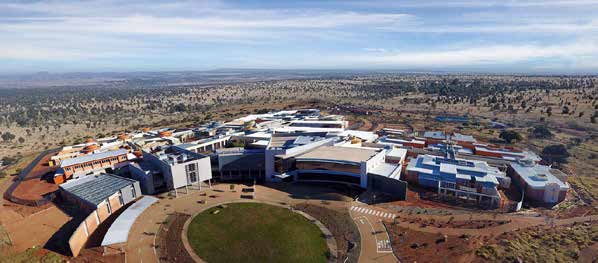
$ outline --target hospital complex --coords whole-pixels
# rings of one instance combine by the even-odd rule
[[[76,204],[89,215],[69,242],[75,256],[80,245],[108,215],[134,201],[143,198],[143,202],[136,202],[133,214],[156,201],[152,195],[167,192],[174,197],[187,194],[189,189],[209,188],[213,182],[248,181],[266,185],[273,182],[338,183],[358,188],[368,194],[360,195],[361,202],[370,203],[407,199],[408,186],[432,192],[442,198],[470,204],[485,209],[503,208],[507,203],[504,192],[508,189],[517,189],[521,195],[518,210],[523,200],[546,204],[555,204],[563,201],[570,186],[564,173],[543,164],[541,158],[532,151],[482,142],[469,135],[439,131],[407,131],[387,128],[375,132],[350,130],[348,121],[341,115],[324,115],[317,109],[300,109],[250,115],[227,122],[212,121],[192,128],[180,129],[145,129],[107,138],[90,139],[81,144],[64,147],[51,157],[49,165],[58,167],[52,181],[59,185],[61,197]],[[109,230],[102,244],[117,243],[120,237]]]

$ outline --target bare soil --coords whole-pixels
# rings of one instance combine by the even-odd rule
[[[175,213],[168,216],[161,226],[156,239],[156,246],[158,257],[160,262],[180,262],[184,263],[186,262],[193,263],[194,261],[188,253],[183,244],[181,234],[185,223],[190,217],[190,215],[181,213]]]
[[[509,223],[511,222],[508,220],[461,220],[457,221],[447,220],[436,220],[432,219],[428,220],[421,219],[417,219],[417,222],[421,224],[422,227],[430,226],[438,228],[446,228],[469,229],[482,229],[486,228],[493,227]]]
[[[472,238],[468,237],[450,236],[446,236],[439,234],[421,232],[402,227],[396,224],[389,223],[385,223],[391,239],[392,246],[397,256],[401,262],[446,262],[447,258],[452,262],[471,262],[471,259],[475,257],[474,253],[476,241]]]

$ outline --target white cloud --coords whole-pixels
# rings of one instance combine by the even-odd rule
[[[540,59],[556,58],[574,63],[582,60],[587,61],[588,56],[598,60],[598,41],[586,40],[558,45],[551,45],[547,46],[537,45],[505,45],[466,47],[455,49],[434,51],[416,52],[407,52],[376,54],[362,54],[343,56],[339,57],[339,61],[343,61],[347,63],[359,63],[363,65],[395,67],[439,67],[487,65],[502,65],[514,63],[527,62]],[[584,64],[591,66],[594,64]]]
[[[345,0],[344,3],[358,6],[381,7],[390,8],[388,7],[421,8],[479,8],[502,7],[520,8],[531,7],[566,7],[589,6],[597,6],[598,4],[596,0],[535,0],[531,1],[527,0],[428,0],[424,1],[420,0],[408,0],[406,1],[356,1],[348,3]]]
[[[569,22],[565,23],[555,23],[551,22],[522,24],[504,23],[492,23],[487,25],[465,24],[441,25],[433,25],[435,26],[421,24],[414,26],[410,26],[404,27],[400,26],[396,27],[383,27],[384,30],[395,32],[408,32],[431,33],[537,33],[574,34],[598,32],[598,19],[595,19],[588,22],[580,23],[573,23]]]
[[[598,33],[598,17],[586,12],[579,16],[574,13],[560,14],[560,8],[591,9],[598,1],[573,0],[569,1],[507,1],[491,0],[429,1],[349,2],[327,3],[317,8],[275,9],[240,8],[220,1],[178,1],[148,2],[140,0],[120,1],[112,0],[70,1],[49,0],[28,2],[0,2],[0,59],[23,60],[72,61],[90,59],[135,59],[151,58],[168,60],[174,57],[192,56],[198,58],[221,56],[223,61],[238,61],[249,67],[252,60],[255,65],[318,67],[323,66],[354,67],[448,67],[521,63],[555,57],[552,63],[596,69],[594,60],[598,55],[598,40],[576,40]],[[213,54],[209,49],[210,45],[216,49],[218,44],[237,45],[240,56],[225,54]],[[478,44],[454,47],[455,43],[461,43],[470,39],[456,38],[450,33],[470,33],[472,43],[503,43],[486,46]],[[373,9],[346,11],[339,11],[338,6],[372,5]],[[460,9],[456,12],[438,12],[438,7],[461,7],[477,13],[468,13]],[[420,9],[406,9],[402,7],[429,7],[436,11],[419,13]],[[521,33],[516,40],[504,37],[505,33]],[[554,39],[546,40],[546,34],[558,34]],[[571,43],[559,44],[565,37],[571,39]],[[348,50],[361,49],[358,54],[350,54]],[[277,54],[270,49],[279,49]],[[519,13],[510,11],[516,8]]]

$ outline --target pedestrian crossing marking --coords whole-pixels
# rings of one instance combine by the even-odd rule
[[[356,206],[351,206],[350,210],[356,212],[368,215],[372,215],[378,217],[389,219],[392,219],[396,217],[396,214],[386,212],[368,208],[364,207]]]

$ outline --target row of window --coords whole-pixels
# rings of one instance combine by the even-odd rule
[[[121,207],[125,205],[124,200],[122,194],[122,190],[118,192],[118,199]],[[134,187],[134,185],[130,185],[130,189],[133,200],[134,199],[136,198],[136,191]],[[109,214],[113,213],[109,200],[106,200],[106,206],[108,213]]]
[[[73,169],[84,169],[89,168],[94,166],[92,165],[97,165],[101,164],[103,165],[107,163],[114,162],[118,162],[118,157],[110,157],[112,158],[107,158],[105,159],[88,162],[67,167],[63,168],[67,171],[71,171]]]

